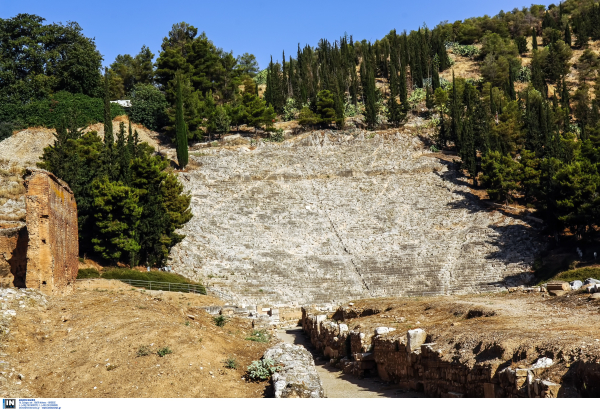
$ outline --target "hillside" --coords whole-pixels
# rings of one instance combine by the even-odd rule
[[[273,303],[290,304],[337,303],[356,297],[413,296],[428,294],[450,294],[500,290],[506,285],[505,280],[518,282],[526,278],[543,243],[531,221],[489,209],[474,195],[452,162],[456,157],[433,156],[422,141],[432,131],[419,117],[413,117],[403,129],[372,133],[354,129],[305,133],[281,143],[260,143],[255,147],[211,147],[192,152],[193,170],[179,176],[192,195],[192,210],[195,216],[181,231],[187,237],[170,252],[173,266],[178,273],[203,283],[229,301],[248,304]]]
[[[0,141],[0,160],[23,168],[27,167],[34,166],[38,163],[44,148],[54,143],[56,130],[47,128],[37,127],[14,132],[12,136],[4,140]],[[160,134],[152,131],[139,124],[132,124],[133,130],[138,131],[140,142],[145,142],[156,149],[160,146]],[[103,124],[99,123],[88,126],[81,132],[96,131],[101,138],[104,138],[104,131]],[[121,116],[113,119],[113,132],[118,132],[120,122],[124,122],[127,128],[128,122],[127,116]]]

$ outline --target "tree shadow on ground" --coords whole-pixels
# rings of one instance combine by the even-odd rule
[[[523,263],[533,264],[534,259],[540,255],[547,247],[547,238],[543,233],[543,225],[537,220],[526,215],[512,213],[500,207],[482,200],[476,195],[468,190],[458,187],[472,187],[466,181],[459,179],[463,175],[457,171],[456,166],[448,161],[439,160],[448,167],[447,171],[436,173],[443,179],[457,185],[456,189],[452,189],[452,194],[462,197],[447,204],[450,209],[461,210],[466,210],[471,218],[475,218],[483,213],[490,214],[496,212],[510,218],[523,222],[524,223],[497,224],[491,223],[485,227],[493,230],[495,234],[482,238],[485,244],[494,246],[498,250],[485,254],[485,260],[496,260],[500,263],[518,264]],[[530,273],[527,277],[525,268],[523,272],[507,276],[503,280],[486,283],[487,285],[498,286],[504,286],[508,283],[528,282],[534,279]],[[475,219],[473,227],[478,226]],[[477,245],[476,239],[472,244]],[[464,247],[470,245],[465,243]]]

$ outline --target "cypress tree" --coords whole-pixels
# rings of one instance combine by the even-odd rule
[[[426,86],[426,108],[428,108],[430,110],[434,108],[433,96],[431,91],[431,87],[430,86]]]
[[[432,87],[434,91],[438,88],[440,87],[439,68],[439,58],[437,54],[436,54],[433,60],[432,65]]]
[[[572,38],[570,25],[568,22],[565,30],[564,41],[570,48],[572,44]]]
[[[516,93],[514,85],[515,76],[515,72],[516,70],[511,67],[510,66],[509,73],[508,94],[511,100],[516,100]]]
[[[538,48],[537,37],[537,33],[535,27],[532,30],[532,50],[537,50]]]
[[[399,87],[399,95],[403,111],[408,112],[409,108],[408,98],[407,85],[406,70],[406,66],[402,64],[401,70],[398,87]]]
[[[104,139],[105,145],[109,146],[114,142],[113,135],[113,131],[111,110],[109,94],[109,73],[107,68],[105,68],[104,83]]]
[[[374,68],[366,68],[366,75],[365,106],[365,117],[368,127],[372,129],[376,127],[377,121],[377,109],[376,92],[374,72]]]
[[[187,129],[184,119],[183,105],[182,88],[182,82],[181,73],[177,73],[177,78],[176,112],[176,141],[177,147],[176,147],[178,163],[181,169],[185,169],[188,163],[188,152]]]

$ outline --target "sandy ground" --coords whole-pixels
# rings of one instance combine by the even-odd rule
[[[341,370],[329,365],[322,357],[315,356],[315,365],[323,386],[326,398],[407,398],[426,397],[420,393],[401,390],[389,383],[381,381],[378,377],[363,379],[358,379],[352,376],[343,374]],[[301,328],[282,329],[278,332],[278,336],[283,342],[302,345],[308,349],[314,356],[315,352],[311,346],[310,341],[304,334]]]
[[[61,297],[48,297],[48,306],[28,306],[18,310],[10,327],[10,334],[1,340],[0,356],[3,366],[0,396],[38,397],[265,397],[268,383],[247,382],[243,379],[247,366],[253,361],[261,358],[268,344],[244,340],[252,333],[252,323],[246,320],[233,319],[223,327],[217,327],[208,313],[195,307],[213,304],[217,299],[203,296],[164,292],[145,292],[122,286],[111,289],[77,290],[72,295]],[[237,369],[225,368],[224,359],[236,359]],[[173,352],[160,358],[156,351],[168,346]],[[140,346],[146,346],[150,353],[145,356],[138,356]]]

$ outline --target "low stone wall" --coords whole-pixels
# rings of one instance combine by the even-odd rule
[[[275,398],[324,398],[324,391],[320,379],[316,370],[312,356],[303,346],[285,343],[281,343],[267,350],[264,355],[264,359],[272,360],[277,365],[281,367],[272,377]]]
[[[436,350],[435,343],[427,343],[430,339],[422,329],[410,330],[406,333],[400,333],[393,328],[384,327],[351,329],[345,324],[329,319],[326,315],[303,308],[302,327],[309,337],[314,347],[345,373],[360,377],[377,375],[383,380],[397,384],[402,388],[420,391],[431,397],[557,397],[562,385],[537,377],[542,371],[553,365],[552,359],[543,358],[526,368],[511,368],[509,364],[500,360],[476,361],[462,361],[459,355],[444,355],[440,350]],[[582,366],[581,372],[587,372]]]

